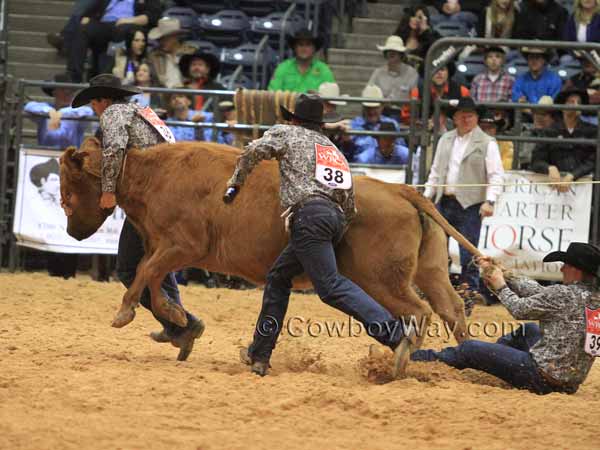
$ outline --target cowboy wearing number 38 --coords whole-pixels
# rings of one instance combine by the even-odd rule
[[[294,113],[281,106],[282,115],[292,125],[276,125],[266,132],[263,137],[250,143],[240,157],[223,199],[226,204],[232,203],[249,173],[261,160],[278,159],[281,179],[280,192],[281,207],[290,233],[289,243],[274,263],[267,276],[262,307],[250,347],[241,349],[241,361],[252,366],[250,371],[262,376],[267,374],[270,359],[287,310],[293,278],[306,272],[320,298],[327,304],[353,317],[362,323],[371,337],[394,350],[394,376],[403,376],[409,355],[410,343],[399,320],[352,281],[339,274],[334,249],[341,240],[349,223],[356,214],[352,177],[348,163],[343,155],[322,132],[322,123],[340,121],[339,117],[323,118],[323,102],[318,96],[299,95]]]

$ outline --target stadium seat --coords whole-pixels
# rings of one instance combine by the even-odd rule
[[[178,19],[182,28],[188,31],[192,32],[197,29],[198,25],[198,15],[193,9],[185,7],[171,7],[164,11],[163,16]]]
[[[188,40],[184,42],[184,45],[188,45],[193,47],[206,53],[210,53],[220,58],[221,53],[221,49],[211,42],[207,41],[199,40]]]
[[[563,81],[568,79],[577,74],[581,72],[582,68],[580,62],[577,60],[573,60],[566,63],[560,64],[556,69],[557,74],[560,76]]]
[[[478,74],[485,70],[486,67],[482,59],[470,59],[468,58],[463,61],[461,61],[456,65],[457,71],[463,75],[468,84],[470,84],[473,78]]]
[[[120,41],[118,42],[110,42],[107,48],[106,54],[111,57],[116,55],[118,49],[126,50],[126,42],[124,41]]]
[[[529,70],[527,61],[522,56],[513,60],[507,64],[507,72],[511,75],[516,77]]]
[[[434,30],[438,32],[442,37],[468,37],[469,33],[465,25],[460,22],[447,20],[443,20],[438,23],[434,26]]]
[[[230,47],[234,47],[239,45],[246,40],[246,32],[250,27],[250,23],[247,16],[242,11],[236,10],[224,10],[212,15],[203,15],[198,20],[200,27],[202,38],[210,41],[219,46]]]
[[[250,36],[253,41],[258,42],[266,33],[269,37],[269,45],[273,48],[278,48],[280,35],[284,23],[283,21],[284,13],[276,12],[265,17],[253,19],[251,25]],[[286,35],[292,35],[298,30],[306,26],[304,19],[301,15],[293,14],[287,19],[286,30],[285,29]]]
[[[279,10],[279,0],[237,0],[235,5],[236,9],[238,9],[242,11],[246,14],[251,17],[262,17],[277,11]]]
[[[253,88],[252,84],[252,80],[243,74],[238,75],[234,80],[233,78],[233,74],[229,74],[222,77],[217,80],[227,88],[225,89],[230,89],[234,90],[240,88],[251,89]]]
[[[191,2],[190,6],[196,13],[201,14],[207,14],[211,15],[227,9],[235,9],[234,1],[230,0],[212,1],[208,1],[203,0],[199,1],[195,1]]]
[[[242,65],[243,71],[248,77],[252,77],[252,73],[256,57],[258,61],[257,68],[257,79],[262,85],[266,84],[267,80],[261,78],[262,74],[269,75],[276,62],[275,53],[269,46],[265,47],[261,54],[257,54],[258,44],[248,43],[232,49],[227,48],[223,49],[223,53],[221,59],[222,65],[225,70],[235,70],[236,67]],[[265,67],[263,70],[263,64]]]

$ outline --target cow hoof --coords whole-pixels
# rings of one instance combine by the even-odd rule
[[[412,351],[414,344],[414,337],[411,333],[408,336],[404,337],[394,351],[392,374],[393,379],[403,379],[406,375],[406,367]]]
[[[121,328],[130,323],[135,317],[135,309],[131,308],[124,309],[122,307],[113,320],[111,326],[117,328]]]
[[[163,306],[162,312],[161,316],[173,323],[181,327],[186,327],[188,323],[187,316],[183,308],[179,305],[170,302],[166,302]]]

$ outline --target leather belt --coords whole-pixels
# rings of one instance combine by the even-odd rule
[[[308,204],[308,203],[315,202],[329,203],[330,204],[341,212],[344,213],[343,209],[336,202],[329,198],[323,195],[315,194],[304,198],[295,204],[291,208],[291,213],[294,213]]]

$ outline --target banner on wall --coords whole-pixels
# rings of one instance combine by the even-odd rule
[[[574,241],[588,242],[589,237],[592,199],[592,184],[582,184],[572,185],[567,193],[559,193],[548,185],[539,185],[535,182],[548,182],[547,176],[524,171],[509,171],[505,173],[504,183],[512,185],[505,187],[495,206],[494,215],[483,220],[478,248],[485,254],[498,259],[506,267],[519,273],[536,279],[549,280],[562,280],[560,270],[562,263],[543,263],[542,259],[549,252],[558,250],[565,251],[569,244]],[[453,262],[453,271],[460,271],[458,245],[452,240],[450,248]],[[592,181],[587,176],[577,181]]]
[[[59,151],[54,150],[32,149],[21,148],[19,159],[19,169],[15,211],[13,229],[18,245],[46,251],[66,253],[116,254],[120,232],[125,216],[122,210],[118,208],[106,220],[97,232],[85,240],[78,241],[66,233],[67,219],[60,205]]]

